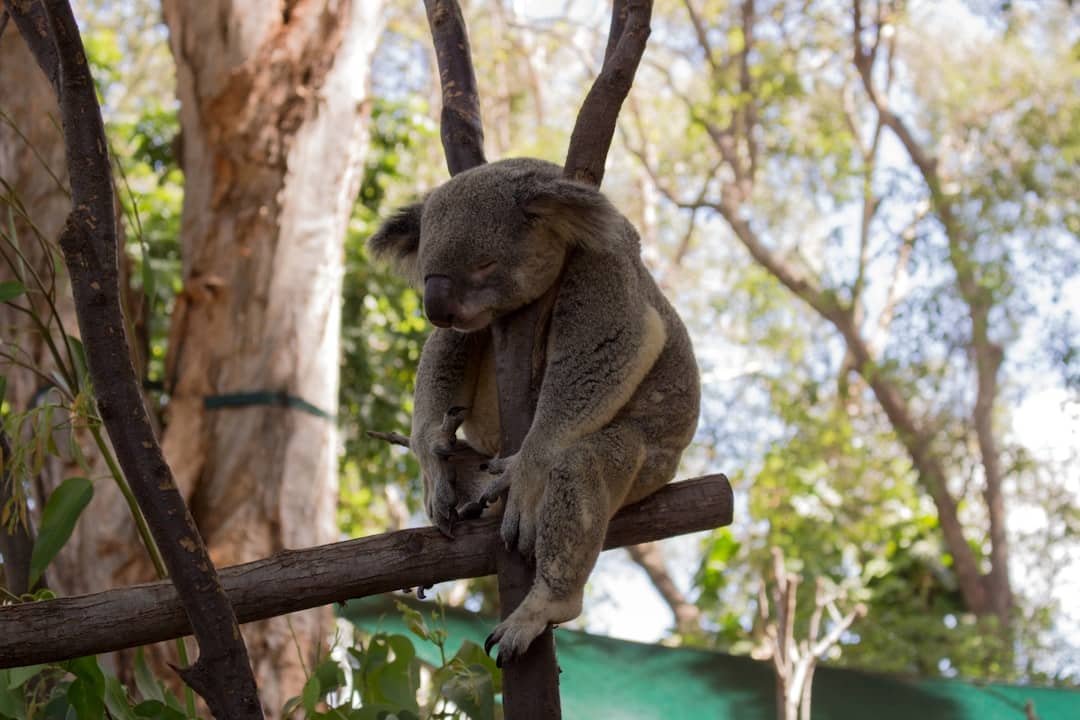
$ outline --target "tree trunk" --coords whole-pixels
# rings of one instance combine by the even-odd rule
[[[174,305],[166,370],[170,404],[163,448],[216,564],[224,566],[264,557],[282,549],[311,546],[336,539],[337,452],[336,413],[343,241],[366,151],[370,61],[380,32],[381,1],[268,3],[255,1],[192,3],[164,0],[164,12],[177,71],[185,194],[181,233],[184,289]],[[244,629],[266,713],[276,717],[287,699],[299,693],[320,644],[329,632],[329,613],[323,609],[258,623]]]

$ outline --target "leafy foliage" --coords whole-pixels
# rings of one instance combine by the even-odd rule
[[[343,531],[354,536],[375,529],[370,509],[377,490],[389,484],[408,489],[407,496],[419,497],[419,469],[411,455],[365,435],[365,430],[408,432],[415,370],[427,329],[418,292],[385,267],[369,262],[364,242],[376,229],[380,214],[388,213],[390,204],[414,199],[395,198],[388,190],[403,181],[408,159],[420,143],[431,136],[432,127],[414,101],[405,103],[376,102],[373,109],[371,151],[345,243],[346,265],[342,305],[342,359],[339,404],[346,453],[340,469],[340,521]]]
[[[706,285],[712,303],[698,332],[713,344],[727,343],[740,381],[706,384],[706,434],[730,452],[721,456],[739,468],[735,492],[747,501],[734,526],[709,537],[697,578],[714,642],[743,651],[756,642],[752,595],[774,544],[797,562],[804,577],[827,577],[870,606],[870,618],[845,640],[842,661],[880,670],[979,677],[1047,679],[1037,665],[1013,663],[1013,654],[1046,656],[1046,594],[1020,592],[1011,641],[992,618],[975,621],[961,595],[939,516],[909,439],[884,411],[872,383],[886,381],[928,439],[923,450],[939,457],[978,573],[993,562],[983,454],[977,426],[976,390],[996,347],[1003,356],[988,422],[1005,468],[1005,514],[1045,504],[1046,485],[1067,486],[1068,466],[1035,458],[1012,429],[1012,414],[1028,394],[1075,375],[1069,296],[1075,298],[1077,204],[1070,158],[1076,154],[1076,40],[1061,29],[1075,13],[1063,5],[1017,4],[999,11],[957,3],[863,1],[861,44],[879,43],[871,80],[884,107],[899,115],[935,171],[927,174],[882,116],[854,62],[852,3],[696,0],[659,6],[665,36],[642,77],[656,92],[634,112],[624,137],[660,195],[658,210],[688,237],[707,239],[689,247],[680,277]],[[1045,549],[1071,540],[1067,524],[1054,521],[1042,533]],[[1037,550],[1024,563],[1050,575],[1057,569]],[[852,357],[852,335],[865,338],[869,362]],[[1012,527],[1007,540],[1016,544],[1024,535]]]

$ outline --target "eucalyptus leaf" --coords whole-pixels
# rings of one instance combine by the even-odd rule
[[[164,704],[165,697],[159,682],[153,675],[146,662],[144,650],[140,647],[136,651],[134,665],[134,676],[137,689],[141,696],[147,700],[157,701]]]
[[[68,701],[74,709],[78,720],[100,720],[104,718],[105,708],[103,694],[98,694],[96,689],[90,681],[77,677],[68,688]]]
[[[8,689],[16,689],[20,687],[30,679],[41,672],[46,666],[41,664],[36,665],[13,668],[7,671],[8,675],[8,680],[6,685]]]
[[[34,586],[46,568],[70,537],[78,518],[89,503],[93,495],[93,485],[87,478],[75,477],[63,481],[50,495],[43,510],[40,529],[31,554],[29,585]]]
[[[24,294],[26,290],[25,286],[21,283],[17,281],[4,281],[0,283],[0,302],[8,302],[17,298]]]

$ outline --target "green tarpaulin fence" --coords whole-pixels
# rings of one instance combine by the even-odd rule
[[[774,720],[774,675],[770,664],[744,657],[703,650],[666,647],[613,639],[560,628],[555,631],[563,712],[565,720]],[[1080,691],[1064,689],[995,684],[976,684],[953,680],[915,680],[829,667],[818,667],[813,684],[813,720],[1027,720],[1025,705],[1030,701],[1039,720],[1080,720]],[[338,614],[364,630],[409,634],[390,597],[382,596],[349,602]],[[447,650],[453,654],[465,639],[481,644],[495,623],[491,619],[456,609],[447,609],[445,627],[448,632]],[[414,638],[419,655],[428,662],[437,663],[437,650],[427,643]],[[409,602],[427,615],[433,604]]]

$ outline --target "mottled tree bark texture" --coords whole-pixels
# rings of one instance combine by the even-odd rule
[[[281,550],[323,544],[336,538],[336,434],[333,420],[296,408],[254,399],[252,403],[213,408],[215,396],[255,393],[286,393],[332,415],[336,410],[343,241],[368,142],[369,70],[383,3],[378,1],[270,3],[255,1],[193,3],[165,0],[163,8],[177,69],[185,194],[182,220],[183,288],[173,311],[165,378],[171,397],[162,445],[216,564],[223,566],[263,558]],[[275,717],[288,698],[299,693],[317,648],[330,633],[330,611],[323,609],[249,625],[244,631],[265,711]],[[172,650],[161,646],[159,659]]]

